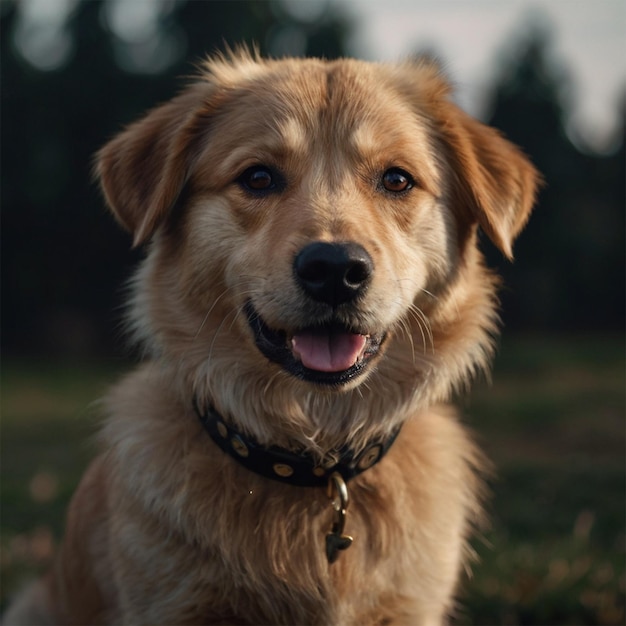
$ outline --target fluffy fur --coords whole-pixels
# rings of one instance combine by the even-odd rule
[[[241,624],[432,625],[444,623],[451,610],[459,572],[467,557],[466,539],[480,512],[480,475],[485,463],[452,410],[442,404],[488,365],[497,328],[495,277],[484,265],[476,241],[479,227],[507,257],[531,210],[538,178],[528,160],[498,133],[467,116],[450,101],[450,88],[433,63],[372,64],[354,60],[263,60],[242,52],[208,60],[194,83],[111,140],[97,155],[97,171],[109,208],[147,254],[134,279],[131,312],[133,334],[146,350],[145,363],[113,389],[107,400],[101,453],[87,472],[69,508],[66,536],[53,572],[19,600],[6,623],[103,624]],[[387,457],[349,483],[351,501],[346,528],[355,543],[331,566],[325,558],[324,539],[333,515],[324,489],[289,486],[254,475],[220,451],[203,429],[193,409],[192,398],[211,403],[238,429],[261,442],[322,455],[345,444],[357,450],[403,426]],[[299,379],[258,351],[245,311],[247,301],[269,327],[290,333],[334,315],[343,325],[386,336],[380,351],[360,375],[334,386]],[[294,278],[294,256],[313,241],[357,243],[371,255],[374,271],[366,291],[357,301],[331,312],[305,295]],[[280,173],[280,186],[259,193],[242,182],[242,172],[260,164]],[[412,182],[406,190],[386,189],[383,173],[398,167]]]

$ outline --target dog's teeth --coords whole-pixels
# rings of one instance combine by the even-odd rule
[[[296,343],[293,336],[288,339],[288,345],[294,357],[299,361],[301,361],[301,358],[299,353],[297,349],[296,348]]]
[[[365,339],[366,339],[360,352],[358,356],[357,357],[356,363],[360,363],[364,358],[366,350],[370,340],[371,335],[365,335]]]

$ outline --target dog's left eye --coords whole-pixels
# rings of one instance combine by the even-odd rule
[[[406,191],[412,188],[414,184],[412,177],[406,172],[400,168],[394,168],[387,169],[383,175],[381,183],[384,189],[390,192],[397,193]]]
[[[281,180],[279,176],[268,167],[263,165],[256,165],[246,169],[238,178],[237,182],[247,190],[253,192],[270,192],[278,189],[281,184]]]

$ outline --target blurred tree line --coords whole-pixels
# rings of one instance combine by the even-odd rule
[[[1,144],[2,256],[2,339],[5,354],[119,354],[121,287],[140,253],[130,251],[130,240],[110,218],[91,175],[92,154],[115,132],[149,108],[171,97],[194,69],[190,62],[227,45],[256,41],[262,53],[337,57],[346,53],[345,43],[350,30],[348,19],[329,4],[323,11],[303,11],[309,3],[299,3],[297,12],[276,0],[214,0],[210,2],[155,0],[150,29],[141,31],[141,24],[115,12],[121,1],[77,1],[61,28],[58,50],[69,50],[63,61],[55,64],[54,49],[41,59],[40,67],[28,62],[20,50],[20,39],[40,36],[23,25],[16,1],[0,0],[2,140]],[[562,101],[559,77],[548,70],[548,39],[537,32],[502,71],[493,89],[490,121],[528,152],[547,180],[537,210],[515,250],[520,262],[509,266],[486,244],[490,263],[505,272],[507,287],[503,294],[504,318],[509,326],[531,330],[605,330],[624,328],[625,242],[625,161],[623,136],[615,153],[605,157],[579,151],[565,133],[566,103]]]
[[[624,126],[626,95],[621,104],[621,123],[613,154],[600,156],[589,149],[579,150],[566,133],[569,87],[567,79],[550,64],[550,32],[537,23],[522,46],[510,60],[511,66],[503,67],[493,89],[490,115],[486,122],[500,129],[515,143],[523,148],[543,175],[545,183],[539,197],[537,207],[514,250],[520,263],[499,265],[506,284],[513,288],[504,290],[502,297],[507,324],[528,329],[579,331],[624,329],[626,272],[626,168]],[[489,254],[490,260],[495,264],[498,259]]]

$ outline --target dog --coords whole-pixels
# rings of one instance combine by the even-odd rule
[[[97,153],[95,170],[111,213],[147,253],[131,283],[129,330],[146,355],[142,365],[116,385],[105,400],[100,454],[89,467],[69,507],[65,537],[53,569],[20,598],[5,618],[9,624],[197,624],[438,625],[454,613],[459,575],[470,559],[469,536],[482,517],[483,476],[488,464],[447,401],[489,365],[499,327],[496,275],[486,267],[477,242],[481,230],[507,258],[533,207],[540,176],[523,153],[494,130],[463,113],[451,100],[451,87],[435,62],[423,58],[390,65],[353,60],[265,59],[244,49],[210,57],[180,94],[121,131]]]

